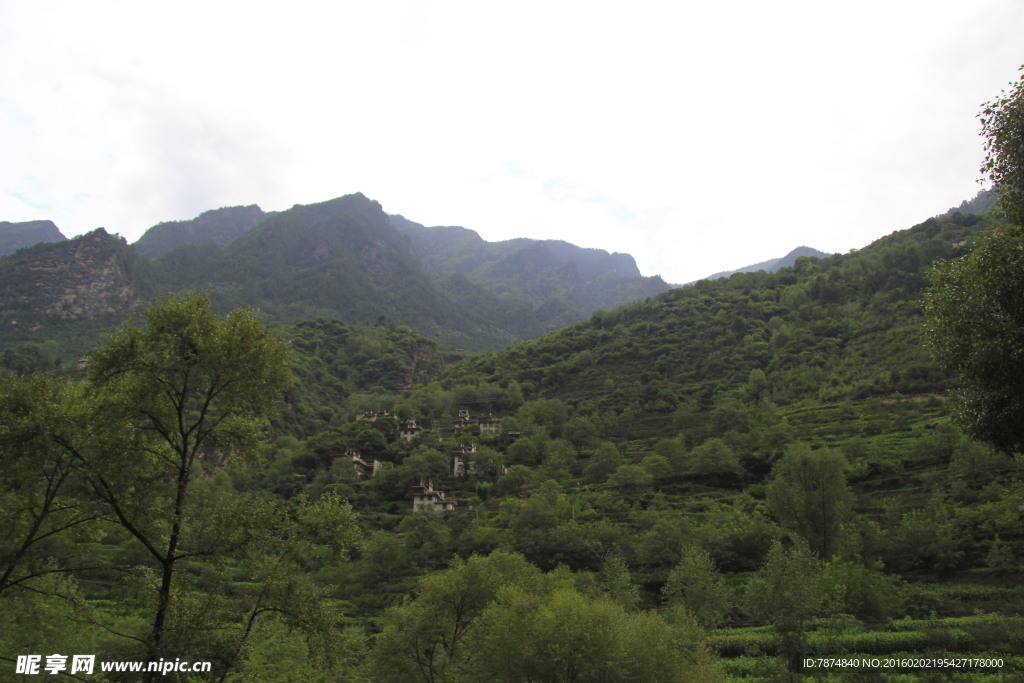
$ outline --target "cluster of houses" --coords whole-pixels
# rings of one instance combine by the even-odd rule
[[[481,478],[485,476],[485,470],[471,457],[477,453],[477,448],[475,444],[467,446],[463,444],[451,450],[452,460],[451,473],[453,477],[464,478],[471,476]],[[345,455],[353,463],[356,479],[365,479],[372,478],[381,468],[387,464],[382,461],[363,457],[359,452],[350,450]]]
[[[441,512],[452,511],[455,506],[455,502],[445,500],[444,493],[434,489],[430,481],[412,487],[413,511],[427,510]],[[480,440],[492,440],[502,435],[500,419],[490,415],[474,417],[466,410],[461,410],[453,419],[454,430],[478,427]],[[473,458],[477,451],[476,444],[461,445],[451,451],[452,461],[451,473],[453,477],[464,478],[471,476],[483,477],[485,472]],[[358,452],[350,451],[346,455],[352,461],[357,479],[365,479],[373,477],[385,463],[381,461],[363,458]],[[428,430],[413,421],[398,421],[399,438],[407,442]],[[372,421],[386,418],[395,419],[395,416],[387,411],[365,411],[356,415],[356,419]],[[513,439],[520,437],[520,433],[510,432],[506,435]]]
[[[466,410],[460,410],[458,414],[453,420],[453,426],[455,430],[477,427],[479,431],[480,440],[492,440],[501,436],[501,419],[489,414],[485,416],[474,417]],[[428,430],[413,421],[403,421],[398,424],[399,437],[406,441],[410,441],[421,433]],[[370,412],[357,414],[357,419],[375,419],[389,416],[387,412],[375,413]],[[516,433],[509,433],[510,438],[516,438],[522,434]]]
[[[478,427],[480,438],[486,440],[495,439],[504,434],[513,439],[520,437],[521,432],[502,432],[501,427],[501,419],[490,414],[473,417],[468,410],[461,409],[451,422],[454,429]],[[431,430],[418,425],[415,421],[398,421],[399,436],[407,442],[422,432]],[[388,411],[364,411],[356,414],[355,419],[371,421],[388,418],[397,420],[396,416]]]

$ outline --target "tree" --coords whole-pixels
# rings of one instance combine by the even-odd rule
[[[1024,130],[1024,76],[1022,76],[1007,94],[1004,90],[999,97],[985,104],[979,117],[982,125],[982,135],[986,138],[985,147],[986,155],[981,168],[982,173],[991,181],[999,196],[998,201],[1000,207],[1010,222],[1019,226],[1024,225]]]
[[[620,466],[624,463],[624,459],[617,447],[609,442],[602,442],[596,449],[594,454],[587,460],[583,470],[584,479],[588,483],[595,484],[600,483],[609,477]]]
[[[670,623],[655,612],[632,611],[605,596],[593,596],[578,587],[578,577],[563,570],[557,570],[543,576],[532,585],[506,585],[483,612],[468,640],[476,654],[467,670],[466,681],[637,681],[652,682],[721,680],[723,675],[701,642],[701,633],[688,622]]]
[[[562,480],[572,476],[576,467],[576,456],[570,443],[563,439],[553,439],[544,443],[544,461],[539,471],[540,476],[545,479]]]
[[[771,481],[767,484],[767,499],[769,507],[781,525],[799,534],[820,557],[827,559],[837,550],[841,525],[849,511],[850,492],[845,479],[846,461],[841,452],[829,449],[813,451],[806,443],[797,443],[790,446],[773,468]]]
[[[474,627],[477,619],[505,584],[521,584],[535,580],[540,572],[518,555],[502,551],[496,551],[487,557],[472,556],[466,562],[456,558],[450,569],[427,576],[420,583],[415,597],[389,609],[382,618],[382,628],[368,661],[371,678],[377,681],[431,681],[464,680],[459,674],[475,654],[475,649],[463,647],[464,641]]]
[[[771,624],[779,640],[780,651],[791,671],[798,671],[807,646],[806,637],[807,625],[810,619],[823,614],[829,605],[831,598],[820,561],[800,538],[787,550],[778,541],[773,544],[762,568],[747,585],[747,608],[755,618]]]
[[[925,295],[926,341],[934,357],[948,370],[956,373],[962,382],[957,417],[959,425],[970,436],[1007,452],[1024,450],[1024,76],[1006,93],[984,105],[980,117],[986,155],[981,170],[994,185],[1001,211],[1009,223],[982,234],[968,258],[937,264],[930,272],[932,288]]]
[[[604,559],[601,570],[598,576],[598,580],[604,591],[610,599],[628,610],[635,609],[640,599],[639,586],[634,582],[628,566],[619,552],[609,552]]]
[[[686,474],[688,465],[684,438],[681,435],[673,438],[663,438],[654,443],[653,450],[654,453],[663,457],[667,460],[672,468],[674,474]]]
[[[84,411],[80,410],[81,391],[79,386],[43,375],[35,375],[24,379],[9,377],[0,380],[0,530],[0,595],[13,588],[36,590],[32,585],[51,575],[66,574],[82,562],[77,555],[74,535],[99,518],[102,511],[85,497],[86,490],[74,452],[66,445],[82,428]]]
[[[961,382],[956,415],[958,425],[971,437],[1008,452],[1024,450],[1024,228],[1016,225],[1006,225],[981,235],[968,258],[937,264],[930,272],[932,288],[925,294],[926,342],[932,354],[944,368],[956,374]]]
[[[706,440],[694,449],[689,455],[686,465],[686,473],[699,476],[727,476],[734,477],[742,474],[743,470],[738,457],[735,452],[726,442],[719,438],[715,437]]]
[[[667,479],[672,476],[672,468],[667,458],[657,454],[649,454],[643,458],[640,465],[652,478],[656,482]]]
[[[730,592],[723,577],[719,574],[711,557],[704,549],[693,545],[684,547],[679,563],[674,567],[662,589],[662,596],[670,606],[681,604],[688,610],[700,625],[706,628],[715,628],[723,621],[730,606]]]
[[[538,399],[526,403],[519,409],[518,416],[526,421],[543,426],[547,431],[549,437],[554,438],[560,437],[568,419],[568,410],[565,404],[557,399]]]
[[[514,495],[533,484],[537,478],[534,470],[523,465],[512,465],[496,482],[494,491],[495,495],[502,496]]]
[[[70,621],[80,597],[75,575],[78,571],[98,568],[89,545],[102,521],[103,508],[89,497],[74,451],[66,446],[69,439],[81,432],[88,423],[80,406],[81,386],[40,374],[24,378],[10,377],[0,379],[0,653],[10,654],[43,648],[43,643],[84,648],[77,651],[95,651],[94,632]]]
[[[578,453],[592,446],[597,441],[597,429],[587,418],[573,417],[566,424],[564,430],[564,436],[571,443]]]
[[[451,569],[422,578],[415,597],[385,612],[382,629],[368,658],[367,675],[374,681],[574,681],[638,681],[721,680],[721,673],[701,641],[699,632],[687,623],[671,624],[653,612],[629,611],[609,598],[581,589],[581,577],[563,568],[544,574],[517,555],[498,550],[487,557],[471,556],[467,561],[455,560]]]
[[[236,459],[255,454],[266,423],[258,414],[276,404],[290,380],[287,349],[248,311],[236,310],[224,320],[211,310],[206,297],[176,298],[170,295],[142,312],[143,324],[127,323],[90,356],[89,379],[97,407],[93,423],[102,426],[77,452],[94,490],[120,526],[142,547],[155,567],[155,596],[148,634],[142,637],[149,660],[182,654],[169,651],[165,644],[174,608],[181,565],[241,548],[258,536],[257,530],[273,512],[257,505],[255,500],[237,501],[226,507],[216,487],[201,485],[212,474]]]
[[[654,482],[654,477],[640,465],[636,464],[623,464],[608,478],[607,482],[610,487],[625,489],[636,490],[651,486]]]

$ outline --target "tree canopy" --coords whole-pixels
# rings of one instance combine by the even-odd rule
[[[979,237],[969,257],[940,263],[930,273],[932,288],[925,296],[927,342],[936,360],[958,375],[962,384],[958,416],[961,427],[972,437],[1006,451],[1024,451],[1024,77],[1008,93],[984,105],[981,117],[983,134],[986,139],[986,159],[981,169],[996,186],[999,205],[1008,223],[991,228]]]
[[[997,189],[999,205],[1008,219],[1016,225],[1024,225],[1024,74],[1008,92],[1004,91],[999,97],[985,104],[979,118],[982,125],[982,134],[985,138],[985,157],[981,170]]]

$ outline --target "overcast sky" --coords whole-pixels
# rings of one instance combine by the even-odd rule
[[[68,237],[102,226],[134,242],[153,223],[194,217],[206,209],[253,203],[272,211],[361,191],[393,212],[425,225],[465,225],[491,241],[516,237],[554,238],[634,255],[642,272],[679,283],[785,254],[798,245],[845,252],[940,212],[977,193],[982,148],[977,117],[979,106],[1016,81],[1024,56],[1024,4],[1018,0],[750,1],[513,2],[385,1],[194,2],[0,0],[0,220],[52,219]]]

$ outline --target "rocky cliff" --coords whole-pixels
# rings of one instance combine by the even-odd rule
[[[140,287],[140,271],[146,267],[128,246],[123,238],[112,236],[101,228],[66,242],[40,244],[0,260],[0,326],[9,329],[24,326],[35,330],[51,322],[63,320],[97,320],[122,317],[140,307],[145,296]]]

